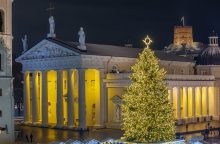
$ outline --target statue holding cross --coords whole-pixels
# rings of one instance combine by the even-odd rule
[[[50,4],[49,8],[47,8],[47,12],[48,10],[50,14],[49,21],[49,31],[50,31],[47,36],[47,37],[51,38],[56,37],[55,30],[55,21],[53,16],[52,15],[52,11],[56,8],[53,7],[51,1]]]

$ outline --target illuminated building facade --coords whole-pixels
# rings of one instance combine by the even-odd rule
[[[16,61],[22,63],[24,76],[24,104],[25,108],[24,123],[42,126],[51,126],[84,129],[91,127],[107,127],[120,128],[121,120],[121,110],[122,98],[125,88],[129,86],[131,82],[128,77],[131,73],[130,68],[135,62],[142,49],[122,47],[109,45],[93,44],[86,44],[86,51],[78,48],[78,43],[66,42],[53,38],[46,38],[16,59]],[[158,57],[160,66],[167,71],[166,81],[168,85],[169,99],[173,106],[175,118],[179,124],[185,123],[200,122],[214,120],[219,120],[219,85],[216,77],[218,73],[213,73],[220,67],[201,65],[197,65],[193,60],[183,57],[167,53],[163,51],[155,51],[156,56]],[[207,69],[207,73],[202,72],[203,67]],[[198,74],[195,74],[196,69]]]
[[[55,22],[52,15],[49,19],[50,32],[47,38],[42,40],[36,45],[28,50],[26,48],[27,43],[24,43],[24,53],[15,60],[22,64],[22,69],[24,77],[24,123],[38,126],[64,128],[72,128],[85,130],[89,127],[101,127],[120,128],[122,119],[121,112],[122,96],[125,90],[131,83],[129,76],[131,73],[131,66],[135,64],[137,58],[142,49],[98,44],[85,43],[85,34],[82,27],[78,33],[79,37],[79,42],[67,42],[57,39],[54,29]],[[218,45],[218,37],[215,35],[210,37],[210,45],[199,57],[197,62],[191,59],[162,51],[155,51],[155,55],[159,58],[159,66],[167,71],[166,79],[169,95],[168,99],[173,106],[174,112],[174,116],[178,124],[208,121],[213,120],[219,120],[220,110],[219,104],[220,100],[220,95],[219,90],[220,84],[218,81],[219,76],[220,53]],[[185,44],[193,42],[191,28],[187,27],[186,29],[176,28],[177,37],[176,41],[179,42],[181,38]],[[215,60],[219,60],[219,63],[210,62],[214,56]],[[203,61],[209,61],[210,63],[203,63]]]

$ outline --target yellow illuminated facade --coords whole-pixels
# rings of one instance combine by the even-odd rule
[[[42,72],[38,71],[30,72],[25,72],[25,78],[24,80],[26,87],[25,95],[27,98],[26,104],[27,112],[25,115],[25,121],[35,124],[39,124],[43,123],[42,121],[43,117],[47,117],[46,122],[47,125],[55,126],[63,126],[78,127],[80,123],[79,120],[79,114],[82,110],[79,107],[78,101],[79,99],[79,84],[78,71],[73,69],[69,70],[51,70]],[[100,91],[100,71],[95,69],[85,69],[83,72],[84,76],[85,96],[85,112],[86,126],[100,126],[100,112],[101,108],[100,99],[101,96]],[[42,86],[44,85],[48,88],[43,90],[46,91],[47,98],[42,98]],[[46,73],[46,81],[44,80],[45,84],[42,83],[42,73]],[[47,105],[46,109],[42,106],[42,102],[47,99]],[[69,106],[70,102],[72,106],[72,113],[70,113]],[[47,111],[47,113],[43,115],[42,111]],[[72,97],[71,102],[69,100],[70,95]],[[71,126],[69,121],[67,121],[72,119]],[[58,94],[62,94],[59,98]],[[60,125],[58,124],[60,120]],[[62,119],[59,118],[62,117]]]
[[[134,58],[130,55],[138,51],[138,49],[125,48],[112,46],[107,46],[109,49],[105,49],[106,45],[87,44],[88,48],[88,52],[79,53],[74,47],[70,50],[69,45],[65,47],[54,39],[45,39],[18,58],[17,61],[23,64],[24,82],[24,95],[25,99],[24,104],[25,111],[24,118],[24,123],[31,124],[37,126],[64,128],[84,130],[90,127],[103,128],[103,127],[114,128],[120,128],[122,120],[121,113],[121,106],[123,102],[122,96],[127,88],[131,83],[129,76],[131,72],[130,68],[136,61],[137,54]],[[166,80],[169,94],[168,98],[173,107],[173,115],[177,123],[181,124],[203,122],[214,120],[220,120],[219,97],[219,90],[220,84],[218,80],[218,74],[213,66],[211,71],[206,67],[196,67],[198,74],[194,74],[195,66],[195,62],[180,58],[172,60],[165,59],[163,55],[158,64],[167,71]],[[117,56],[104,56],[103,52],[111,49],[108,54],[115,49],[123,49],[120,54],[115,51],[115,55],[122,55],[121,57]],[[204,70],[208,72],[214,72],[207,75],[201,75]],[[102,51],[100,55],[95,55],[94,51]],[[151,40],[146,38],[146,43],[150,44]],[[130,50],[127,57],[123,54]],[[45,54],[51,54],[46,57]],[[169,59],[173,58],[170,55]],[[52,47],[50,52],[50,47]]]
[[[178,120],[179,123],[187,123],[201,121],[210,120],[212,115],[214,115],[214,105],[213,100],[215,96],[214,93],[214,88],[213,86],[209,86],[193,87],[191,86],[187,87],[183,86],[185,87],[179,87],[169,88],[169,100],[172,105],[173,103],[174,117],[174,118]]]

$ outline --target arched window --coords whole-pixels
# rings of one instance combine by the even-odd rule
[[[0,12],[0,32],[4,32],[4,13],[1,9]]]

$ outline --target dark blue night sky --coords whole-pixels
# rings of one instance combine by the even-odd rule
[[[143,47],[142,40],[148,33],[154,41],[153,46],[154,49],[162,49],[168,44],[172,43],[173,35],[173,27],[176,25],[181,25],[180,18],[185,15],[186,24],[193,26],[194,37],[194,41],[200,41],[207,44],[207,38],[213,29],[218,33],[220,33],[220,1],[216,0],[137,0],[104,0],[100,1],[96,0],[52,0],[56,9],[53,13],[56,23],[56,33],[58,38],[67,41],[77,41],[78,39],[77,33],[80,26],[84,27],[86,34],[87,42],[92,43],[123,45],[128,41],[131,41],[135,47]],[[14,46],[14,54],[19,55],[22,50],[21,37],[25,34],[27,34],[29,38],[29,45],[30,47],[37,43],[45,37],[49,30],[48,25],[48,21],[49,13],[45,10],[49,5],[49,0],[14,0],[13,9],[13,24]]]

